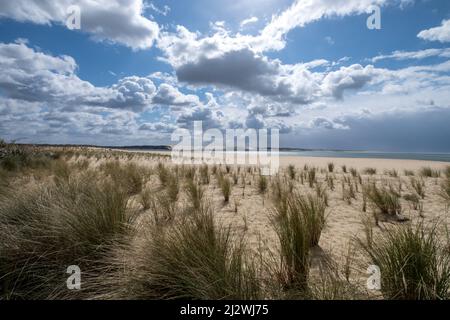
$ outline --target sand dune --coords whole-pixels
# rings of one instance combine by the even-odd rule
[[[154,229],[162,221],[173,226],[181,225],[196,212],[189,187],[194,185],[205,192],[201,201],[210,209],[212,225],[223,226],[232,233],[234,239],[244,239],[249,256],[256,257],[259,267],[268,264],[278,267],[281,261],[280,248],[282,244],[276,231],[276,219],[280,219],[287,210],[275,217],[277,200],[277,183],[283,187],[284,200],[294,201],[311,194],[325,211],[326,222],[318,244],[310,244],[311,270],[309,275],[320,279],[320,271],[324,261],[333,261],[340,268],[344,268],[351,258],[351,281],[364,289],[367,281],[366,270],[371,263],[358,245],[358,239],[365,240],[368,224],[375,236],[385,233],[393,226],[421,222],[425,225],[438,224],[440,228],[449,225],[448,202],[442,195],[442,186],[448,174],[447,163],[411,160],[292,157],[280,157],[280,169],[277,175],[262,177],[257,167],[231,166],[211,166],[204,170],[197,166],[176,166],[167,154],[160,156],[154,153],[101,150],[65,150],[66,154],[59,158],[36,162],[36,166],[22,172],[23,176],[10,176],[11,184],[20,190],[41,190],[34,187],[41,185],[51,189],[62,185],[61,190],[71,190],[78,185],[94,183],[99,201],[104,200],[109,213],[109,198],[96,187],[112,183],[117,194],[127,191],[123,208],[137,217],[132,225],[136,235],[128,240],[131,248],[137,249],[147,245],[146,235],[160,229]],[[395,213],[382,213],[368,197],[368,188],[372,187],[384,190],[395,198]],[[231,190],[228,202],[224,197],[224,180],[228,180]],[[73,199],[65,194],[52,200],[65,202]],[[420,194],[412,183],[416,181],[422,186],[425,194]],[[267,178],[267,187],[263,193],[258,182]],[[440,229],[444,231],[438,235],[444,244],[446,240],[445,228]],[[132,256],[123,263],[134,263],[140,256]],[[85,174],[95,176],[98,181],[85,180]],[[315,230],[316,225],[303,222],[303,226]],[[367,296],[377,298],[380,292],[370,292]],[[278,208],[286,208],[288,202],[280,202]],[[315,215],[320,215],[309,206],[307,210]],[[146,193],[148,206],[142,203]],[[429,168],[429,173],[423,172],[423,168]],[[305,215],[299,209],[296,215]],[[299,233],[310,235],[302,229]],[[275,276],[271,281],[279,281]],[[270,291],[266,297],[272,298]],[[72,177],[77,184],[71,183]],[[413,194],[416,200],[410,200]],[[65,214],[74,214],[70,210]]]

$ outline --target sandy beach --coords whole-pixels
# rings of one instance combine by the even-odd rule
[[[332,162],[338,167],[345,165],[350,168],[351,167],[361,170],[370,167],[380,170],[389,170],[393,169],[402,171],[405,170],[418,170],[423,167],[430,167],[436,169],[443,169],[450,164],[446,162],[433,161],[413,160],[381,159],[350,158],[339,158],[317,157],[286,156],[285,156],[280,156],[280,164],[285,167],[291,164],[300,167],[308,164],[320,167],[326,167],[328,163]]]
[[[246,255],[258,263],[259,267],[271,266],[278,269],[283,254],[280,250],[280,237],[276,226],[282,214],[284,201],[294,201],[309,196],[323,208],[324,225],[320,229],[318,243],[310,248],[309,286],[313,288],[324,281],[323,266],[332,262],[339,274],[346,274],[345,286],[357,287],[364,292],[367,279],[366,269],[372,264],[361,249],[361,242],[367,241],[368,229],[373,237],[384,235],[393,228],[421,223],[425,226],[439,225],[439,243],[446,242],[445,227],[449,225],[448,198],[443,197],[443,187],[449,178],[448,163],[412,160],[331,158],[280,156],[280,169],[276,175],[262,176],[257,166],[195,165],[177,165],[172,162],[169,153],[115,151],[104,149],[66,149],[57,157],[40,160],[17,176],[3,172],[12,187],[18,190],[32,190],[30,195],[40,197],[40,190],[55,190],[44,193],[44,197],[63,192],[58,198],[51,198],[50,202],[57,206],[56,212],[60,211],[59,202],[66,203],[89,195],[84,188],[91,188],[97,198],[90,205],[95,206],[84,214],[93,214],[92,219],[98,219],[96,210],[106,210],[113,213],[117,210],[124,210],[123,218],[130,214],[134,217],[130,225],[133,236],[127,239],[125,252],[122,243],[112,250],[113,263],[119,263],[118,270],[135,269],[145,273],[147,262],[139,266],[143,254],[154,244],[147,239],[150,233],[167,231],[169,235],[195,216],[195,199],[206,205],[217,228],[230,231],[233,241],[243,240]],[[380,205],[394,206],[395,212],[381,210],[377,199],[372,200],[370,192],[384,193],[388,200]],[[113,282],[111,294],[100,298],[131,298],[136,296],[117,291],[122,285]],[[110,192],[120,198],[123,206],[111,206]],[[364,298],[380,298],[380,291],[363,293]],[[264,298],[274,298],[283,293],[264,292]],[[125,281],[134,281],[130,274],[118,276]],[[49,149],[50,153],[42,153],[47,158],[60,149]],[[77,210],[72,213],[70,205],[67,214],[77,216]],[[37,207],[37,215],[48,204]],[[166,254],[157,248],[153,254]],[[103,202],[101,209],[97,208],[97,201]],[[72,195],[72,188],[82,188]],[[5,230],[16,226],[4,225]],[[261,276],[268,277],[266,269]],[[143,256],[153,261],[153,256]],[[39,158],[39,154],[30,156]],[[271,281],[280,281],[275,277]]]
[[[339,259],[346,255],[350,245],[357,238],[364,238],[362,219],[366,216],[371,214],[371,208],[367,209],[367,213],[363,213],[363,200],[361,186],[356,191],[355,199],[351,199],[350,203],[343,199],[343,192],[341,182],[345,177],[351,177],[350,168],[354,168],[360,172],[363,183],[368,180],[385,185],[401,185],[403,195],[415,192],[410,183],[410,177],[404,175],[404,170],[413,170],[417,176],[420,169],[426,167],[442,171],[449,163],[441,162],[410,160],[333,158],[293,157],[280,157],[281,175],[285,174],[286,167],[293,164],[298,171],[306,166],[319,168],[317,176],[318,184],[325,184],[326,176],[333,175],[336,181],[334,190],[327,189],[329,200],[329,207],[327,211],[327,222],[320,243],[322,249]],[[216,211],[216,217],[219,222],[226,225],[232,225],[235,230],[244,231],[252,248],[258,248],[262,242],[273,251],[277,242],[277,238],[270,221],[270,216],[273,212],[273,208],[270,198],[270,191],[262,197],[253,187],[247,187],[243,193],[243,187],[235,187],[232,192],[232,201],[224,206],[219,188],[208,189],[210,195],[214,200]],[[423,211],[424,221],[430,223],[439,219],[443,222],[449,223],[446,204],[439,195],[441,178],[424,178],[426,192],[426,196],[423,200]],[[412,209],[409,203],[402,198],[403,215],[412,220],[421,219],[418,212]],[[306,183],[302,184],[297,178],[294,184],[295,188],[301,193],[315,193]],[[374,168],[378,171],[376,175],[369,175],[362,173],[367,168]],[[385,173],[384,170],[397,170],[399,177],[392,177]],[[333,163],[335,168],[333,173],[328,173],[327,167],[328,163]],[[235,202],[239,203],[238,214],[234,210]],[[252,184],[256,185],[256,176],[250,178]],[[347,166],[347,173],[343,173],[341,166]],[[388,220],[387,225],[396,224]]]

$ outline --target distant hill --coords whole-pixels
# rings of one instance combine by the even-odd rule
[[[172,147],[170,146],[166,146],[162,145],[160,146],[132,146],[112,147],[101,147],[103,148],[114,149],[131,150],[150,151],[171,151],[172,149]]]
[[[172,147],[167,145],[147,145],[123,146],[108,146],[86,145],[64,144],[19,144],[24,146],[45,147],[63,147],[70,148],[68,147],[78,148],[99,148],[104,149],[123,150],[146,151],[172,151]],[[329,149],[315,149],[297,148],[285,147],[287,148],[280,147],[277,151],[284,152],[305,152],[328,151],[336,152],[351,151],[356,151],[356,150],[351,150]],[[267,149],[269,152],[271,149],[269,146]],[[246,151],[250,151],[247,148]],[[237,150],[235,147],[235,151]],[[364,150],[357,150],[360,151]]]
[[[133,150],[152,151],[156,150],[157,151],[171,151],[173,147],[164,145],[150,146],[108,146],[86,145],[64,144],[19,144],[19,145],[35,147],[50,147],[73,148],[97,148],[102,149],[125,150]]]

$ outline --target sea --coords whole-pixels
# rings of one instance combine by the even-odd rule
[[[413,160],[438,161],[441,162],[450,162],[450,153],[419,153],[385,152],[363,151],[280,151],[280,156],[291,156],[314,157],[337,158],[357,158],[380,159],[390,159]]]

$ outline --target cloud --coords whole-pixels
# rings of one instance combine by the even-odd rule
[[[311,23],[325,18],[364,14],[374,5],[382,6],[387,5],[403,5],[412,1],[408,0],[331,0],[296,0],[292,6],[280,14],[273,17],[271,22],[261,31],[259,45],[266,46],[265,50],[282,50],[285,46],[285,36],[292,30],[299,27],[303,27]],[[260,42],[266,42],[265,44]]]
[[[234,34],[225,28],[224,24],[213,25],[213,35],[203,35],[198,32],[191,32],[186,27],[178,25],[175,32],[161,32],[157,45],[164,53],[162,60],[177,68],[189,63],[196,63],[200,58],[207,59],[213,59],[230,52],[235,52],[243,50],[249,50],[257,54],[261,54],[268,51],[278,51],[284,49],[286,43],[285,39],[287,34],[294,29],[322,19],[337,16],[341,17],[365,13],[374,4],[381,5],[400,5],[412,2],[408,0],[305,0],[297,0],[289,8],[278,15],[273,16],[271,21],[256,35],[244,35],[240,33]]]
[[[178,128],[174,124],[159,122],[155,123],[146,123],[142,124],[139,128],[140,131],[148,131],[162,133],[172,133],[173,131],[177,129]]]
[[[244,20],[240,23],[240,27],[243,28],[250,24],[253,24],[258,22],[260,20],[256,17],[252,17]]]
[[[339,129],[344,129],[349,128],[326,118],[322,117],[317,117],[310,122],[310,126],[313,128],[317,128],[330,130]]]
[[[177,84],[177,79],[175,75],[163,72],[155,72],[151,74],[150,73],[149,78],[157,80],[161,82],[164,82],[169,84],[173,86]]]
[[[13,1],[0,1],[0,18],[8,18],[23,22],[30,22],[43,25],[50,25],[54,24],[65,25],[68,16],[67,11],[70,6],[75,4],[79,6],[81,10],[81,31],[89,33],[94,40],[121,44],[136,50],[150,48],[158,37],[159,31],[159,27],[157,23],[148,19],[143,16],[144,4],[143,0],[99,0],[95,1],[87,0],[60,0],[56,1],[50,0],[17,0]]]
[[[326,36],[325,39],[326,42],[331,46],[335,44],[335,40],[331,37],[330,36]]]
[[[176,33],[170,32],[162,32],[157,45],[162,51],[165,56],[160,59],[177,68],[189,63],[195,63],[201,58],[210,59],[218,57],[227,52],[234,51],[238,51],[244,49],[249,49],[248,41],[243,38],[251,39],[251,36],[245,36],[233,37],[223,28],[209,37],[201,37],[201,34],[192,32],[183,26],[176,26]]]
[[[74,59],[68,56],[62,56],[56,57],[39,52],[22,43],[18,44],[14,43],[8,44],[0,43],[0,67],[2,74],[0,81],[0,89],[5,96],[9,98],[31,102],[39,102],[55,108],[64,108],[68,110],[84,106],[110,108],[125,109],[136,111],[141,111],[151,105],[153,97],[156,92],[156,87],[149,78],[133,77],[128,77],[121,79],[115,84],[109,87],[97,87],[86,81],[82,80],[76,75],[77,65]]]
[[[355,90],[363,88],[367,84],[380,73],[371,65],[364,67],[360,65],[353,65],[348,67],[342,67],[338,70],[330,73],[326,75],[323,81],[322,86],[323,91],[331,95],[337,99],[342,99],[345,91],[348,90]]]
[[[77,67],[75,60],[71,57],[65,56],[56,57],[44,54],[28,47],[24,44],[6,44],[0,43],[0,65],[3,75],[0,80],[0,87],[7,96],[11,98],[29,101],[46,101],[50,102],[65,98],[70,99],[74,90],[83,90],[84,93],[94,90],[93,86],[86,82],[82,81],[74,75]]]
[[[161,15],[166,16],[170,13],[171,9],[168,5],[165,5],[161,8],[157,6],[152,2],[146,3],[144,1],[144,5],[146,9],[147,8]]]
[[[6,44],[0,43],[0,62],[2,66],[2,70],[11,70],[17,67],[20,71],[17,72],[23,71],[23,73],[29,73],[47,71],[54,72],[60,74],[70,74],[76,72],[77,65],[75,61],[72,57],[66,56],[55,57],[33,50],[27,46],[27,42],[21,41],[17,41],[16,43],[10,44]]]
[[[443,20],[441,26],[421,31],[418,35],[419,38],[430,41],[438,41],[443,43],[448,42],[450,42],[450,19],[448,20]]]
[[[310,63],[293,65],[283,65],[277,60],[271,60],[255,53],[248,49],[228,52],[214,58],[201,57],[196,62],[188,63],[176,69],[178,80],[192,85],[205,86],[212,85],[224,88],[229,88],[257,94],[266,97],[270,97],[273,101],[284,102],[289,102],[297,104],[308,104],[323,96],[332,96],[341,100],[345,91],[352,89],[360,89],[380,73],[372,66],[353,65],[325,74],[312,72],[307,68],[314,68],[324,64],[323,60]]]
[[[256,55],[251,51],[247,49],[237,51],[228,52],[219,57],[209,59],[203,56],[196,62],[186,64],[176,70],[179,81],[191,84],[206,85],[211,84],[236,88],[251,92],[257,92],[263,95],[275,95],[284,94],[283,89],[283,85],[279,86],[272,80],[277,74],[279,66],[278,63]]]
[[[265,128],[267,124],[266,123],[263,116],[260,114],[249,114],[245,122],[246,127],[252,129],[261,129]]]
[[[28,114],[32,114],[35,113],[40,112],[42,108],[40,107],[38,103],[32,102],[20,101],[18,100],[5,98],[0,96],[0,115],[2,119],[6,119],[10,120],[15,117],[24,116]]]
[[[254,129],[258,130],[263,129],[278,129],[280,134],[287,134],[293,132],[293,127],[284,121],[279,119],[265,118],[264,115],[255,113],[249,113],[245,121],[245,127],[249,129]],[[240,128],[242,125],[238,122],[230,122],[230,127],[235,128]]]
[[[223,126],[222,120],[223,116],[221,113],[202,106],[201,106],[188,110],[187,110],[180,115],[177,120],[177,125],[182,128],[191,129],[195,121],[202,121],[203,129],[204,130],[215,128],[222,128]]]
[[[83,108],[79,108],[72,111],[64,111],[60,109],[49,108],[44,104],[36,102],[30,102],[5,98],[0,98],[0,135],[8,139],[20,140],[20,142],[49,143],[90,143],[102,144],[109,135],[118,134],[122,134],[123,139],[136,129],[135,114],[127,111],[112,109],[108,112],[104,111],[101,113],[93,113]]]
[[[441,48],[437,49],[433,48],[431,49],[427,49],[415,51],[394,51],[393,53],[386,55],[379,55],[370,59],[374,63],[378,62],[378,61],[391,59],[398,60],[419,60],[428,58],[433,57],[450,58],[450,48]]]
[[[104,105],[116,108],[139,110],[144,108],[152,103],[156,90],[154,83],[149,78],[133,76],[131,77],[127,77],[119,80],[119,82],[111,87],[112,91],[116,94],[108,101]]]
[[[332,70],[347,61],[347,57],[335,63],[320,59],[309,62],[287,65],[276,59],[271,59],[264,55],[265,50],[281,50],[285,45],[274,45],[279,40],[284,43],[284,36],[292,29],[323,18],[364,13],[374,1],[341,1],[312,0],[308,1],[296,1],[289,9],[277,16],[256,36],[233,34],[222,25],[211,35],[205,37],[198,32],[192,32],[182,26],[177,26],[175,33],[163,32],[157,46],[162,50],[163,55],[160,59],[168,63],[173,67],[180,82],[198,87],[206,87],[213,86],[226,91],[235,91],[267,97],[273,102],[288,103],[299,105],[309,104],[326,97],[342,99],[346,91],[362,89],[383,74],[371,66],[354,65],[336,70]],[[380,5],[395,4],[404,4],[407,0],[389,1],[380,0],[375,2]],[[326,67],[326,71],[314,72],[319,67]]]
[[[366,4],[375,2],[381,5],[400,4],[408,1],[305,0],[296,2],[286,11],[274,16],[268,25],[256,35],[245,35],[227,30],[227,24],[220,22],[212,24],[211,34],[202,34],[178,25],[175,32],[162,31],[157,43],[162,52],[162,59],[174,69],[168,73],[157,72],[145,77],[132,76],[117,80],[114,84],[100,87],[79,78],[77,61],[68,56],[52,56],[30,46],[26,38],[11,44],[0,44],[0,135],[33,137],[47,142],[68,139],[72,141],[115,142],[120,134],[121,143],[128,141],[148,141],[149,137],[163,136],[178,126],[190,128],[193,121],[204,121],[204,128],[278,128],[282,134],[291,135],[299,130],[312,140],[300,140],[303,136],[296,136],[292,142],[305,141],[315,148],[327,144],[333,149],[338,145],[378,147],[376,130],[365,126],[386,130],[383,121],[398,127],[401,132],[414,125],[400,125],[417,121],[416,113],[434,119],[429,125],[442,129],[442,122],[438,117],[449,117],[443,110],[448,104],[450,88],[450,61],[429,65],[420,65],[399,69],[382,69],[371,65],[351,64],[344,58],[336,62],[320,59],[292,64],[286,64],[274,58],[274,51],[283,49],[286,45],[286,37],[291,30],[321,19],[364,13]],[[148,36],[153,40],[157,33],[129,33],[132,19],[123,21],[127,26],[120,32],[107,22],[87,16],[94,24],[107,26],[108,32],[100,28],[86,29],[90,24],[83,25],[84,30],[97,40],[124,44],[134,49],[151,47]],[[62,24],[65,20],[57,15],[44,15],[60,5],[44,1],[30,1],[35,17],[20,18],[20,10],[29,10],[18,1],[18,8],[3,9],[10,5],[0,2],[0,15],[18,20],[44,24]],[[405,60],[417,60],[429,57],[450,58],[449,48],[412,51],[396,51],[367,60],[375,63],[384,59]],[[115,0],[111,5],[100,10],[115,11],[115,4],[124,2],[124,7],[145,1]],[[104,1],[85,1],[78,2],[87,6],[95,6]],[[205,97],[201,99],[195,94],[190,94],[195,88]],[[350,139],[349,130],[356,136],[355,142]],[[119,14],[130,15],[130,11],[125,10]],[[9,10],[18,14],[3,14]],[[65,9],[61,11],[61,17],[65,17]],[[434,106],[443,106],[440,111]],[[102,15],[108,20],[108,14]]]
[[[280,118],[293,116],[295,114],[294,109],[290,104],[280,104],[268,103],[270,102],[258,99],[250,103],[248,107],[248,113],[252,115],[261,115],[267,118],[276,117],[280,117]]]
[[[278,129],[280,134],[284,134],[283,135],[293,132],[294,128],[293,126],[283,121],[275,119],[276,120],[269,120],[266,126],[268,130],[269,129]]]
[[[450,130],[448,123],[450,116],[450,108],[424,108],[408,112],[402,111],[384,112],[378,115],[354,116],[345,117],[334,121],[345,127],[345,130],[333,130],[331,134],[329,126],[325,121],[318,121],[326,126],[300,130],[295,136],[289,137],[285,141],[288,145],[307,148],[314,148],[335,149],[338,145],[340,149],[355,150],[410,152],[450,152],[450,145],[448,141]]]
[[[176,88],[169,84],[164,83],[159,86],[157,94],[153,97],[153,104],[169,106],[177,107],[188,106],[196,106],[200,105],[200,102],[198,96],[192,95],[186,95],[182,93]]]
[[[305,63],[301,64],[307,69],[314,69],[320,67],[329,66],[330,64],[331,63],[327,60],[323,59],[318,59]]]
[[[99,143],[100,139],[111,144],[115,144],[111,137],[120,135],[123,141],[146,141],[149,135],[155,139],[160,139],[175,126],[174,118],[182,125],[188,126],[192,121],[201,120],[205,121],[205,126],[215,127],[222,126],[223,115],[219,109],[219,104],[213,94],[205,91],[205,102],[201,101],[197,95],[181,93],[178,88],[164,82],[157,87],[150,77],[131,76],[120,79],[113,85],[105,87],[99,87],[79,78],[76,73],[78,66],[75,60],[68,56],[53,56],[29,47],[24,41],[17,43],[0,43],[0,67],[2,74],[0,81],[0,135],[7,137],[25,137],[35,142],[88,142]],[[159,110],[161,117],[165,117],[169,120],[164,125],[160,120],[152,125],[145,120],[141,122],[142,112],[155,112],[156,105],[163,105],[171,107]],[[89,140],[96,135],[99,140]]]

